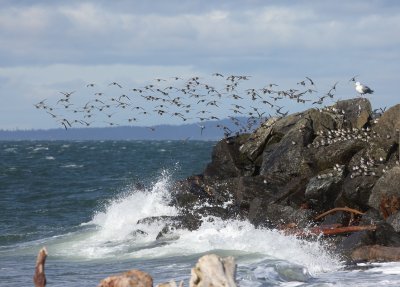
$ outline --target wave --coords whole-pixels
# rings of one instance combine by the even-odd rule
[[[174,236],[170,237],[166,240],[157,240],[157,236],[166,223],[162,220],[145,221],[139,222],[143,218],[154,217],[159,218],[178,215],[179,211],[173,206],[169,205],[170,199],[169,187],[170,183],[170,176],[166,173],[148,189],[139,189],[131,186],[121,195],[106,203],[102,211],[98,211],[89,222],[82,224],[84,230],[71,234],[56,242],[49,247],[55,255],[73,257],[80,259],[133,258],[160,258],[180,256],[191,256],[212,251],[223,254],[238,254],[243,260],[258,261],[267,259],[282,260],[291,264],[305,266],[309,272],[314,273],[336,270],[340,265],[339,259],[329,252],[321,242],[313,242],[301,240],[292,236],[287,236],[275,230],[256,228],[247,221],[233,220],[224,220],[213,217],[206,217],[198,230],[190,231],[185,229],[175,230]]]
[[[62,168],[81,168],[85,165],[79,165],[71,163],[72,164],[68,164],[60,166]]]

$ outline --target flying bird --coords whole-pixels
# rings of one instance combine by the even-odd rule
[[[354,76],[348,81],[351,82],[356,82],[356,77],[360,76],[358,75]]]
[[[374,91],[367,86],[366,85],[362,85],[360,82],[356,82],[355,84],[355,88],[357,92],[361,95],[368,94],[372,94]]]
[[[119,88],[123,88],[122,87],[119,83],[115,82],[113,82],[108,85],[110,86],[114,85],[112,86],[118,86]]]
[[[314,86],[314,82],[311,78],[307,77],[305,77],[308,81],[309,79],[310,84],[313,86]]]

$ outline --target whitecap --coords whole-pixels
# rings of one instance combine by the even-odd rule
[[[59,166],[62,168],[81,168],[85,165],[70,164],[66,164],[66,165]]]
[[[17,148],[13,147],[9,147],[11,148],[6,148],[5,147],[4,152],[9,153],[17,153]]]

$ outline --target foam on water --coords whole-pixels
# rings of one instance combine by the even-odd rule
[[[165,175],[148,190],[129,189],[117,198],[110,201],[106,206],[104,210],[96,213],[91,221],[82,225],[89,228],[87,231],[73,234],[53,245],[54,252],[59,255],[66,256],[73,254],[85,259],[108,258],[154,258],[190,255],[214,251],[233,254],[241,254],[250,261],[254,260],[277,259],[306,267],[311,274],[338,269],[340,265],[339,260],[329,253],[320,242],[303,241],[292,236],[286,236],[275,230],[263,229],[257,229],[247,221],[233,220],[225,221],[218,218],[209,217],[203,218],[203,222],[199,229],[194,231],[182,230],[176,230],[173,237],[168,240],[156,240],[157,235],[166,222],[158,220],[142,223],[137,223],[141,219],[158,216],[173,216],[178,214],[178,210],[174,207],[168,205],[169,199],[169,176]]]
[[[85,232],[81,232],[68,235],[60,242],[56,242],[54,246],[58,255],[64,255],[74,254],[84,258],[101,258],[121,256],[131,249],[139,249],[150,243],[154,243],[156,237],[161,227],[162,222],[155,222],[151,225],[138,224],[138,220],[154,216],[172,216],[177,214],[177,210],[174,207],[166,205],[169,200],[168,188],[169,177],[165,175],[148,190],[139,190],[133,187],[124,192],[116,198],[107,203],[105,209],[96,213],[91,221],[81,225],[88,226],[89,230]]]
[[[194,231],[180,230],[177,232],[179,238],[170,243],[167,247],[160,246],[149,249],[143,249],[136,251],[131,254],[134,257],[141,257],[166,256],[208,252],[211,250],[223,250],[240,251],[249,254],[259,254],[271,259],[280,259],[304,266],[312,273],[322,272],[337,269],[340,264],[338,259],[328,253],[324,246],[319,242],[311,242],[298,239],[292,236],[286,236],[276,230],[264,229],[257,229],[247,221],[232,220],[226,221],[216,218],[206,218],[200,228]]]
[[[138,229],[137,222],[141,219],[153,216],[170,216],[177,215],[177,210],[172,206],[168,206],[169,196],[168,192],[169,176],[163,176],[160,180],[156,182],[150,190],[138,190],[133,188],[118,198],[114,200],[107,206],[105,211],[96,213],[93,219],[90,223],[98,226],[98,236],[106,240],[124,240],[130,237],[131,233]]]
[[[79,165],[71,163],[72,164],[68,164],[60,166],[62,168],[82,168],[83,166],[84,165]]]

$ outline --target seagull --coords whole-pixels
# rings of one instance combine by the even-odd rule
[[[357,92],[361,95],[368,94],[372,94],[374,91],[367,86],[363,85],[359,82],[356,82],[355,84],[355,88]]]

